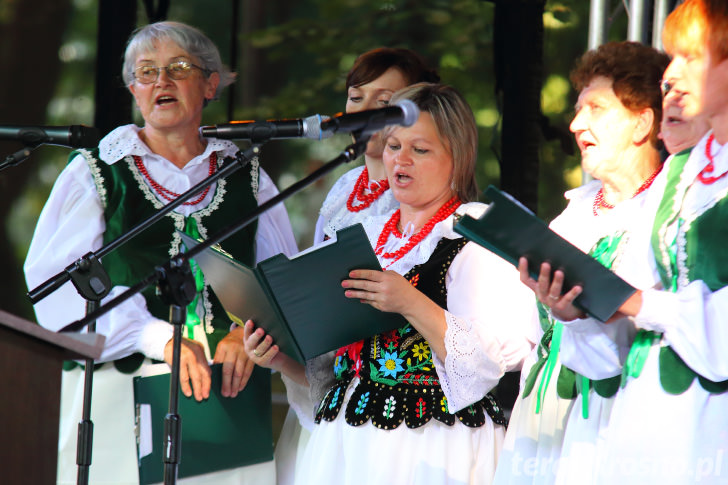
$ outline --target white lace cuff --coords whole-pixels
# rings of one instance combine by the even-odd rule
[[[448,401],[448,408],[451,413],[458,411],[482,399],[488,391],[495,387],[506,370],[506,363],[500,352],[498,343],[494,338],[484,342],[474,328],[472,322],[465,319],[458,318],[446,311],[447,330],[445,336],[445,345],[447,353],[444,363],[433,353],[433,359],[440,381],[441,386]]]

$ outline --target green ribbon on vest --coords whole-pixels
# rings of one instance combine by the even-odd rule
[[[678,275],[679,271],[677,262],[678,246],[677,239],[684,221],[682,218],[678,218],[675,237],[670,245],[667,249],[668,252],[671,270],[671,275],[669,285],[669,291],[675,293],[678,289]]]
[[[537,394],[536,414],[540,414],[541,405],[545,395],[547,387],[556,366],[561,340],[563,329],[563,323],[559,322],[555,322],[553,326],[553,331],[550,348],[544,370]]]
[[[603,237],[597,242],[589,253],[589,254],[601,264],[607,268],[611,268],[614,262],[616,254],[616,251],[620,244],[625,233],[624,231],[615,234]]]
[[[197,312],[197,308],[201,293],[204,288],[204,276],[201,270],[194,260],[190,260],[191,269],[194,275],[196,287],[196,294],[194,299],[187,307],[187,313],[185,325],[187,330],[187,337],[194,340],[194,327],[200,324],[201,320]],[[200,239],[200,234],[198,229],[196,220],[192,217],[186,217],[185,224],[184,233],[196,239]]]
[[[625,230],[614,234],[602,237],[592,248],[588,253],[601,264],[607,268],[611,269],[617,256],[617,250],[624,238]],[[607,385],[611,381],[612,383],[615,377],[593,381],[582,375],[574,373],[574,382],[577,393],[582,396],[582,417],[587,420],[589,416],[589,391],[593,384],[594,389],[606,390],[611,389],[615,390],[611,394],[599,392],[597,393],[603,397],[611,397],[616,391],[616,387]]]
[[[555,321],[550,315],[545,306],[537,302],[542,327],[547,327],[540,344],[543,351],[532,368],[525,382],[523,396],[528,396],[532,390],[539,373],[543,369],[537,392],[535,414],[540,413],[547,389],[557,364],[563,330],[563,323]],[[576,373],[572,370],[562,366],[558,376],[557,385],[557,394],[561,399],[574,399],[577,393],[582,394],[582,414],[584,418],[588,418],[588,393],[591,386],[591,380]],[[603,237],[592,247],[588,254],[607,268],[611,268],[616,258],[617,250],[626,232],[621,232]],[[596,386],[598,382],[600,391],[613,391],[608,395],[598,394],[608,397],[615,393],[617,388],[613,384],[613,377],[593,382]]]
[[[639,330],[636,335],[625,362],[623,368],[621,383],[621,387],[625,387],[628,377],[637,377],[640,375],[648,356],[649,351],[655,340],[659,338],[659,334],[653,331],[643,330]]]
[[[536,300],[539,320],[544,332],[537,349],[538,359],[531,368],[524,382],[523,397],[527,397],[532,391],[535,386],[536,381],[541,370],[545,364],[549,356],[549,351],[554,328],[554,321],[550,319],[548,311],[543,304]]]
[[[587,420],[589,416],[589,401],[590,379],[582,375],[577,375],[576,382],[575,382],[578,393],[582,395],[582,417]]]

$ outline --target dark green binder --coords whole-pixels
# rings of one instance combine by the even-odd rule
[[[246,388],[234,398],[221,397],[221,364],[212,365],[212,386],[209,398],[201,403],[186,397],[180,392],[178,411],[181,421],[181,455],[178,470],[178,478],[187,477],[269,461],[273,458],[272,413],[270,370],[256,366]],[[148,404],[151,411],[150,418],[153,452],[139,459],[139,477],[140,485],[162,482],[164,473],[163,457],[164,419],[168,411],[170,373],[146,377],[134,377],[133,384],[138,427],[142,407]]]
[[[208,283],[212,288],[232,320],[241,325],[249,319],[269,333],[284,353],[302,363],[313,357],[403,325],[407,322],[400,314],[382,312],[355,299],[346,298],[341,283],[352,269],[382,270],[360,223],[337,232],[336,239],[290,258],[280,254],[261,262],[252,270],[218,249],[208,248],[193,258],[202,270]],[[197,242],[189,236],[180,233],[186,247],[193,247]]]
[[[551,230],[546,223],[539,219],[529,210],[510,195],[500,191],[490,185],[484,193],[492,202],[484,214],[478,219],[465,215],[453,226],[456,232],[484,247],[516,266],[520,257],[525,256],[529,262],[529,271],[535,280],[542,262],[549,262],[553,268],[561,269],[565,276],[565,290],[577,285],[583,286],[583,292],[575,299],[575,305],[591,316],[603,322],[613,315],[618,309],[635,291],[633,287],[591,257]]]

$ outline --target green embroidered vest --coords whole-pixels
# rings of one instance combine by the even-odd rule
[[[669,166],[666,188],[655,218],[652,235],[652,244],[660,277],[665,288],[673,292],[691,281],[702,280],[712,292],[728,285],[728,254],[725,250],[725,243],[728,239],[728,197],[724,196],[704,212],[696,216],[687,225],[681,214],[682,205],[687,192],[693,181],[682,178],[685,166],[689,158],[690,150],[686,150],[675,156]],[[700,384],[707,392],[718,393],[728,391],[728,380],[720,382],[711,381],[691,370],[670,346],[661,346],[659,355],[660,381],[666,392],[676,394],[686,391],[697,377]],[[675,228],[676,236],[667,238],[668,229]],[[655,332],[641,332],[651,334],[652,339],[659,338]]]
[[[177,230],[189,233],[195,237],[208,237],[234,222],[243,214],[248,213],[257,207],[256,195],[251,188],[252,178],[257,176],[257,164],[250,170],[239,170],[224,180],[218,180],[212,201],[207,207],[186,217],[173,211],[126,243],[104,257],[102,263],[114,285],[132,286],[151,273],[156,266],[165,262],[179,250],[180,240]],[[78,152],[86,158],[103,204],[106,230],[103,236],[103,244],[109,243],[158,211],[159,203],[151,189],[147,186],[130,156],[111,165],[98,159],[98,148],[91,152],[84,150],[72,153],[71,158]],[[217,298],[207,285],[199,285],[197,313],[205,328],[210,349],[213,356],[217,344],[229,331],[231,323]],[[253,222],[223,241],[223,249],[245,264],[253,266],[255,261],[255,236],[258,222]],[[151,314],[162,320],[169,321],[169,309],[156,294],[156,287],[150,286],[142,292]],[[116,367],[123,372],[133,372],[143,361],[143,354],[135,354],[115,362]],[[218,168],[223,163],[220,158]]]
[[[358,426],[370,420],[379,429],[394,429],[404,421],[409,428],[422,427],[433,418],[447,425],[454,425],[457,420],[470,427],[480,427],[486,422],[486,412],[496,424],[505,425],[506,421],[500,406],[494,396],[490,392],[481,400],[454,414],[448,413],[447,400],[441,388],[432,358],[432,353],[428,342],[409,324],[400,328],[350,345],[339,350],[334,361],[335,384],[327,393],[318,407],[315,421],[333,421],[340,412],[346,391],[355,376],[361,379],[348,402],[345,412],[345,420],[349,425]],[[441,307],[447,308],[446,274],[452,261],[468,240],[460,238],[455,240],[441,239],[428,262],[414,267],[405,275],[406,279]]]

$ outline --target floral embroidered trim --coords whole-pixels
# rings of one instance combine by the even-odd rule
[[[202,238],[207,238],[209,232],[203,223],[203,218],[208,216],[218,209],[227,192],[226,187],[227,183],[226,179],[218,179],[216,183],[216,188],[211,202],[205,207],[189,215],[196,220],[198,230]],[[125,159],[139,187],[146,199],[150,201],[156,209],[160,209],[165,205],[154,194],[135,165],[133,157],[128,155]],[[182,241],[177,231],[184,231],[185,225],[185,216],[173,211],[167,214],[174,222],[175,230],[172,235],[168,253],[171,258],[178,253]],[[204,327],[206,334],[214,333],[212,322],[214,318],[209,292],[209,285],[206,283],[201,295],[204,312]],[[257,195],[257,180],[258,162],[256,157],[250,162],[254,167],[256,176],[253,185]],[[222,156],[218,153],[218,170],[220,167]]]
[[[670,260],[670,250],[669,245],[665,243],[668,239],[667,233],[671,225],[670,221],[677,223],[676,219],[681,209],[684,195],[693,181],[689,178],[684,176],[685,172],[684,166],[680,177],[675,186],[675,193],[672,200],[672,204],[669,215],[665,220],[667,222],[658,228],[659,246],[659,255],[655,255],[660,261],[660,263],[668,274],[669,279],[673,278]],[[674,156],[671,161],[675,160]]]
[[[93,179],[97,193],[101,201],[102,206],[105,210],[107,206],[107,192],[104,184],[105,180],[98,166],[99,160],[95,158],[90,150],[84,149],[79,149],[78,152],[85,158]]]
[[[688,193],[695,180],[693,171],[686,169],[693,159],[692,155],[681,172],[675,187],[675,193],[671,201],[670,213],[658,230],[659,244],[660,253],[655,255],[665,269],[670,279],[677,277],[678,287],[687,286],[690,282],[688,274],[687,261],[687,242],[686,235],[690,230],[693,222],[723,199],[728,195],[728,185],[722,180],[715,185],[725,184],[718,191],[700,191],[708,194],[708,198],[704,200],[688,200],[693,194]],[[678,274],[673,276],[670,261],[670,245],[667,241],[675,241],[676,245]],[[671,230],[677,231],[677,238],[668,236]],[[679,227],[674,227],[679,223]]]
[[[210,299],[209,292],[209,285],[206,283],[202,291],[202,302],[204,309],[204,329],[207,334],[211,334],[214,332],[213,321],[213,314],[212,303]]]
[[[257,155],[250,161],[251,169],[251,187],[253,195],[257,200],[258,193],[259,187],[259,159]]]

